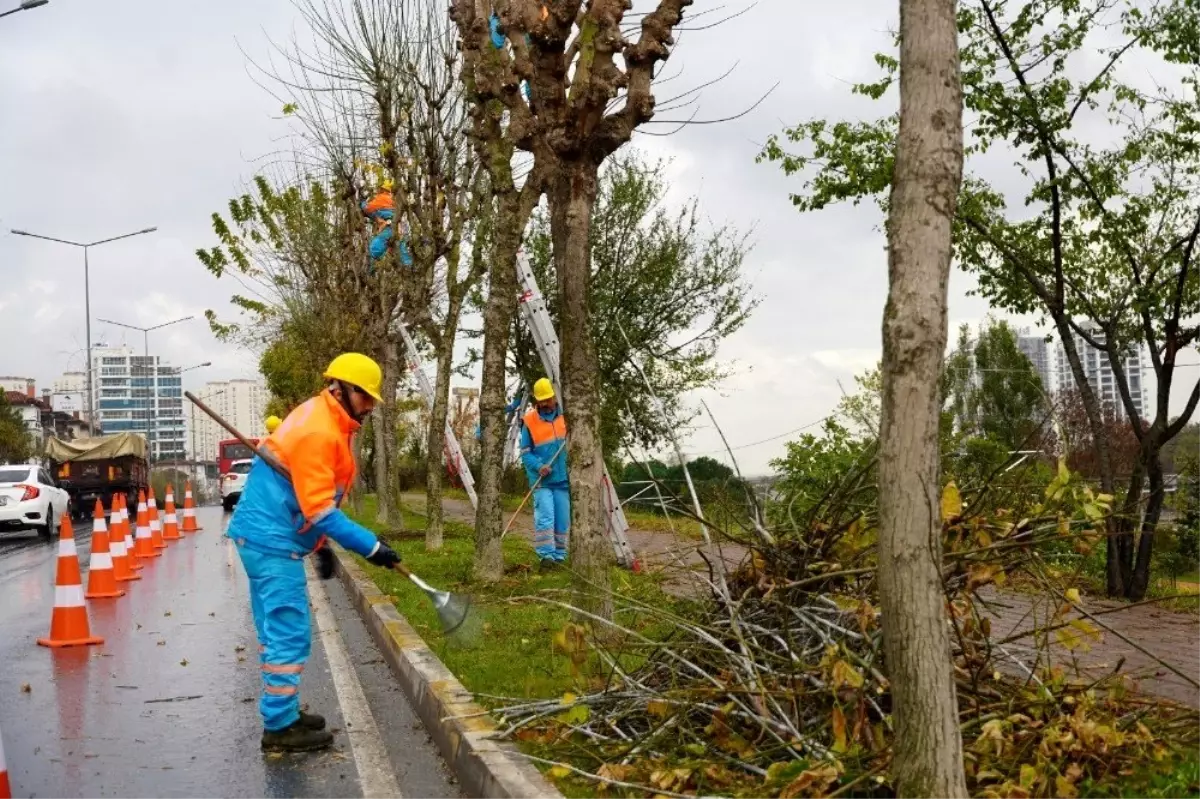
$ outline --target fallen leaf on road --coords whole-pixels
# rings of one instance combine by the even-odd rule
[[[136,624],[136,629],[142,629],[142,625],[139,623],[140,624]]]
[[[283,753],[277,752],[272,752],[267,755],[268,759],[275,760],[281,759],[283,757]]]
[[[237,660],[239,661],[237,662],[245,662],[246,658],[245,656],[239,656]]]
[[[210,612],[208,615],[211,617],[215,617],[216,616],[215,612]]]
[[[23,693],[31,693],[32,688],[29,683],[23,683],[20,687],[20,691]]]
[[[163,613],[164,617],[169,617],[173,614],[169,610]]]
[[[166,643],[165,640],[161,640],[157,642],[158,647],[159,646],[165,646]]]
[[[188,665],[188,661],[186,658],[180,661],[180,665],[185,667]]]
[[[237,645],[233,648],[235,652],[241,652],[245,651],[246,647],[243,645]]]

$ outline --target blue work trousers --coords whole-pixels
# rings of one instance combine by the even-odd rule
[[[569,487],[564,486],[540,487],[533,491],[534,519],[534,539],[536,555],[543,560],[549,559],[564,563],[567,557],[571,512]]]
[[[299,690],[301,675],[311,650],[311,622],[304,563],[302,559],[265,553],[240,545],[239,552],[249,580],[251,606],[258,637],[263,685],[259,706],[265,729],[269,731],[282,730],[298,720],[300,707]]]

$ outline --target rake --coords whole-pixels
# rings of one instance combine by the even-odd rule
[[[470,614],[471,600],[469,596],[439,590],[431,586],[410,570],[401,562],[391,567],[402,574],[426,594],[434,607],[443,630],[447,636],[455,634],[462,628]],[[188,390],[183,394],[197,407],[242,443],[253,451],[274,470],[290,482],[291,478],[290,472],[265,445],[258,447]]]

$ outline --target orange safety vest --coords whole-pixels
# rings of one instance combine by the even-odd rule
[[[291,473],[292,485],[305,522],[299,532],[306,533],[315,519],[338,507],[355,480],[356,466],[351,443],[352,436],[360,427],[327,389],[292,411],[265,443]]]
[[[566,438],[567,433],[565,417],[561,412],[552,422],[542,419],[535,407],[526,413],[523,419],[524,423],[530,434],[533,446],[537,447],[552,441],[559,441]]]

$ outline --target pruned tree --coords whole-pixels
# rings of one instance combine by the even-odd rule
[[[11,463],[24,463],[34,454],[29,434],[22,419],[20,414],[7,398],[4,391],[0,390],[0,462]]]
[[[1164,497],[1160,450],[1188,422],[1200,400],[1200,380],[1195,383],[1178,418],[1168,412],[1178,353],[1197,340],[1200,286],[1196,265],[1200,220],[1200,129],[1196,126],[1200,64],[1196,45],[1197,11],[1192,0],[1167,0],[1146,6],[1133,0],[1030,1],[970,0],[960,10],[965,102],[971,113],[968,156],[999,150],[1011,154],[1025,201],[1010,209],[1008,195],[976,175],[965,180],[955,219],[956,252],[964,268],[978,275],[981,294],[1011,312],[1044,314],[1059,338],[1093,433],[1103,493],[1124,495],[1120,506],[1108,521],[1107,586],[1110,594],[1140,599],[1148,586],[1153,540]],[[892,181],[896,120],[894,115],[872,123],[810,121],[786,132],[787,137],[812,149],[799,155],[785,151],[778,140],[770,141],[762,157],[779,161],[787,172],[807,172],[806,193],[792,197],[799,208],[810,211],[837,201],[874,196],[886,207],[883,191]],[[1122,412],[1140,445],[1139,466],[1122,482],[1115,473],[1100,397],[1084,367],[1081,346],[1099,349],[1112,365]],[[1123,366],[1130,352],[1148,351],[1157,386],[1148,424],[1143,425],[1134,400],[1140,389]],[[854,92],[879,99],[894,85],[895,58],[881,54],[882,80],[855,86]],[[1089,133],[1102,125],[1112,138],[1097,144]],[[1158,80],[1145,81],[1147,70],[1162,73]]]
[[[629,140],[637,127],[654,117],[652,83],[656,66],[668,57],[675,29],[692,0],[661,0],[641,18],[641,34],[633,41],[621,29],[632,9],[627,0],[562,0],[544,4],[536,0],[496,0],[489,9],[486,0],[455,0],[453,10],[465,51],[476,51],[472,79],[478,91],[490,77],[485,92],[501,101],[510,118],[507,134],[517,148],[534,156],[534,170],[542,168],[549,202],[555,269],[562,306],[561,353],[563,399],[568,415],[572,505],[572,565],[577,577],[577,600],[585,610],[605,618],[611,615],[608,570],[612,552],[605,538],[600,440],[600,403],[597,355],[590,316],[590,231],[601,163]],[[493,47],[489,22],[493,9],[508,46]],[[479,69],[487,55],[495,69]]]
[[[966,797],[961,736],[942,578],[942,524],[939,453],[940,398],[939,379],[947,338],[947,292],[952,249],[952,225],[963,170],[962,99],[956,26],[956,0],[900,0],[900,111],[887,224],[889,292],[883,320],[882,394],[879,461],[879,583],[885,660],[892,692],[895,741],[891,772],[899,796]]]

